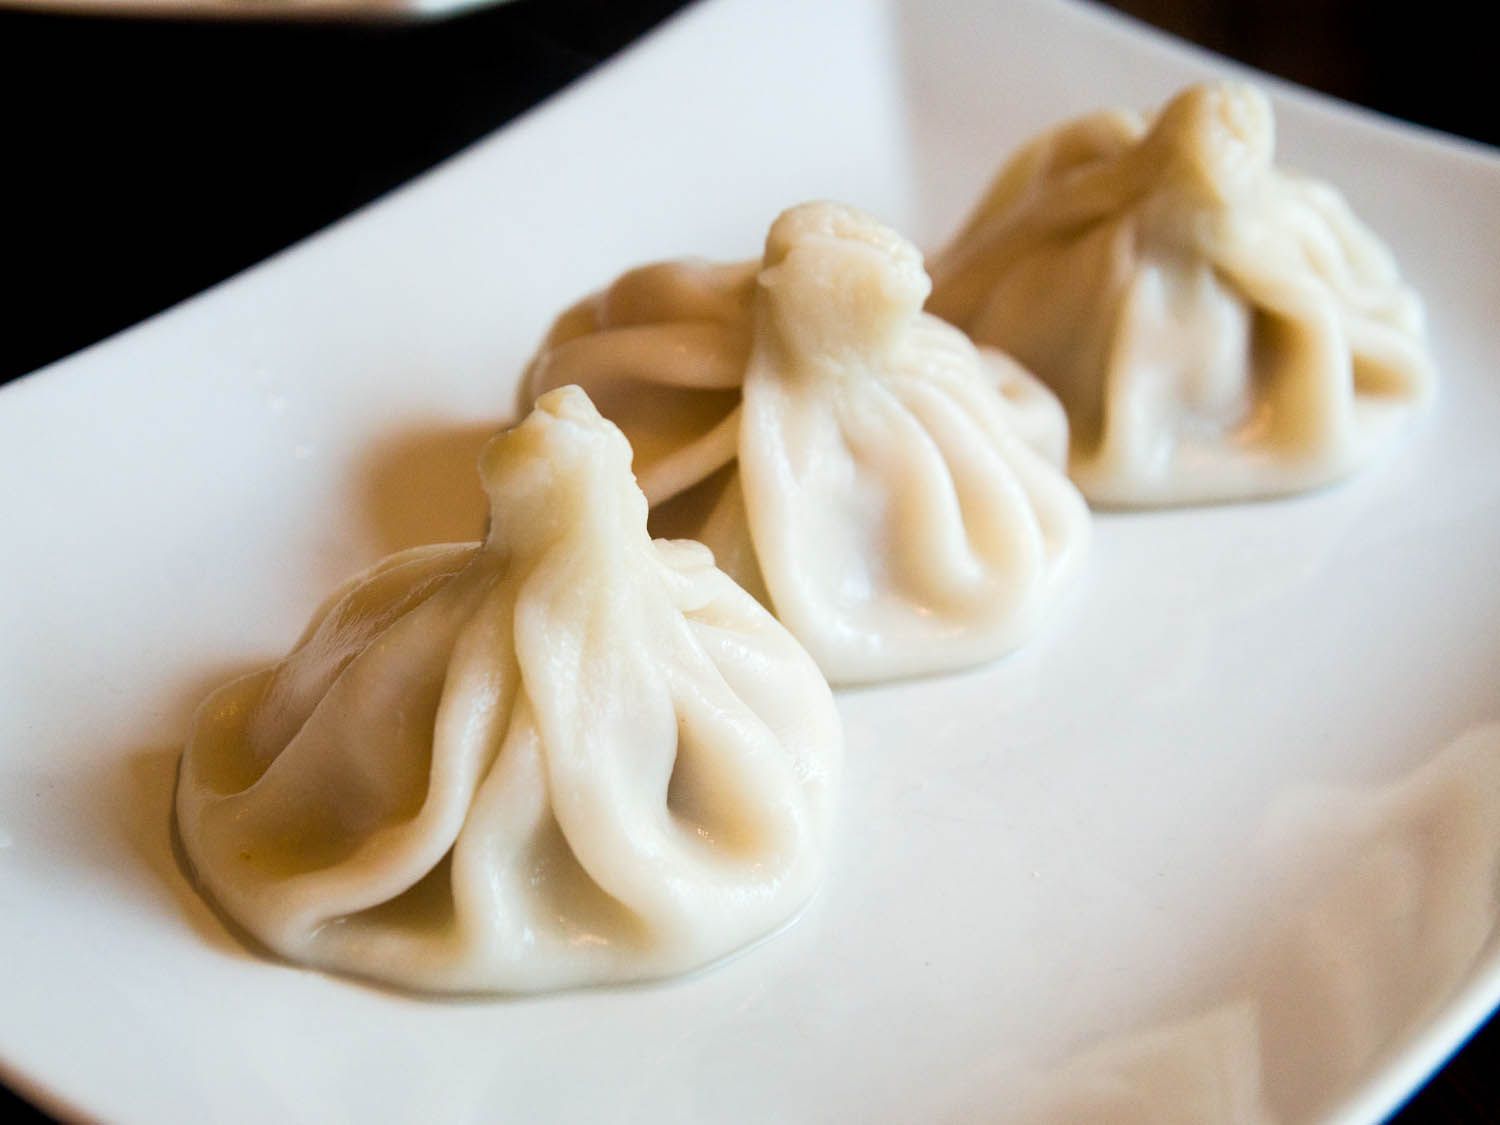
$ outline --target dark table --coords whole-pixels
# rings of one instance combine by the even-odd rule
[[[223,279],[373,199],[544,99],[684,5],[682,0],[519,0],[512,4],[437,23],[366,25],[249,23],[229,24],[94,19],[0,11],[0,79],[5,217],[0,266],[18,293],[0,332],[0,383],[71,353]],[[1500,143],[1496,97],[1479,91],[1484,39],[1455,6],[1360,4],[1347,0],[1115,0],[1115,7],[1245,62],[1393,115],[1494,144]],[[1395,1119],[1405,1125],[1428,1121],[1500,1121],[1500,1021],[1492,1021]],[[0,1108],[42,1117],[0,1085]]]

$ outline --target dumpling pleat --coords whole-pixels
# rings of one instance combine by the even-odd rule
[[[1402,281],[1393,256],[1331,187],[1274,166],[1274,123],[1269,100],[1249,86],[1219,83],[1188,88],[1152,115],[1096,114],[1062,126],[1020,149],[935,265],[930,309],[985,343],[1009,350],[1058,393],[1072,426],[1069,472],[1096,504],[1134,506],[1209,502],[1286,493],[1320,486],[1349,473],[1430,398],[1434,379],[1426,348],[1421,302]]]
[[[493,509],[485,543],[403,555],[347,584],[281,666],[231,683],[206,702],[183,758],[176,807],[182,844],[209,894],[276,952],[307,963],[426,990],[524,992],[655,977],[699,967],[771,932],[808,902],[824,867],[842,739],[830,691],[809,657],[767,611],[716,569],[702,546],[649,540],[646,501],[630,476],[630,446],[575,387],[544,395],[530,419],[492,441],[480,461]]]

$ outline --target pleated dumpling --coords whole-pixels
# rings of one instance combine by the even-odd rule
[[[1089,535],[1086,505],[1059,469],[1067,447],[1066,419],[1052,394],[1000,352],[975,348],[958,330],[921,311],[929,284],[916,248],[863,212],[839,204],[813,203],[790,209],[775,222],[756,267],[656,266],[627,275],[604,295],[566,314],[531,368],[527,384],[534,394],[565,379],[620,388],[611,403],[651,388],[617,417],[633,443],[656,534],[688,536],[709,544],[721,566],[772,608],[835,682],[873,681],[960,668],[1000,655],[1024,641],[1077,569]],[[642,305],[616,295],[643,291],[642,278],[653,279],[649,334],[638,311],[627,320],[608,310]]]
[[[522,382],[523,411],[543,393],[569,384],[584,388],[601,412],[625,433],[634,451],[633,468],[639,484],[652,506],[697,484],[734,460],[741,384],[750,346],[752,302],[758,262],[723,264],[689,260],[656,263],[628,271],[602,292],[583,299],[557,319]]]
[[[1028,144],[1007,163],[966,225],[933,263],[932,311],[965,329],[977,341],[1008,349],[1059,393],[1071,425],[1070,473],[1093,502],[1129,506],[1232,500],[1307,490],[1345,476],[1374,454],[1434,390],[1420,301],[1403,283],[1391,255],[1332,188],[1275,167],[1273,114],[1265,96],[1247,85],[1224,83],[1189,87],[1153,116],[1103,111],[1063,126]]]
[[[714,566],[699,544],[651,541],[626,442],[576,387],[546,394],[526,421],[491,441],[480,465],[493,510],[486,542],[404,551],[355,578],[326,602],[292,652],[276,666],[229,683],[202,705],[181,764],[176,810],[181,840],[203,889],[254,936],[289,959],[423,990],[525,992],[677,974],[726,955],[782,925],[811,897],[824,867],[843,738],[830,691],[811,659],[777,621]]]

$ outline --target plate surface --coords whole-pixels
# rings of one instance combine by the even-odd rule
[[[684,254],[749,257],[782,206],[816,196],[860,203],[933,246],[950,230],[1005,152],[1040,126],[1104,104],[1153,105],[1190,80],[1236,69],[1087,9],[1043,1],[713,0],[518,122],[381,203],[169,313],[0,391],[0,843],[0,1056],[7,1079],[46,1103],[115,1120],[847,1120],[1380,1118],[1500,1001],[1495,902],[1500,842],[1500,540],[1500,270],[1500,162],[1478,149],[1397,127],[1274,84],[1284,161],[1338,182],[1427,299],[1443,381],[1440,404],[1396,454],[1343,487],[1275,503],[1101,518],[1085,586],[1037,641],[1010,660],[964,675],[842,694],[850,751],[836,863],[822,894],[790,931],[713,971],[663,985],[510,1001],[424,1002],[290,967],[248,953],[190,889],[171,854],[168,818],[176,757],[193,707],[212,685],[281,654],[332,585],[381,554],[413,543],[477,535],[482,512],[472,459],[484,434],[510,414],[518,371],[553,313],[634,262]]]

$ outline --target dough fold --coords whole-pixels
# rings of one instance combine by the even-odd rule
[[[1303,491],[1344,477],[1371,458],[1434,392],[1420,301],[1402,281],[1391,254],[1330,186],[1275,167],[1272,107],[1258,90],[1236,82],[1187,88],[1153,116],[1106,110],[1074,121],[1034,139],[1009,160],[960,232],[934,261],[930,310],[961,327],[978,342],[1007,349],[1057,392],[1071,424],[1070,473],[1092,503],[1145,506],[1234,500]]]
[[[422,990],[529,992],[682,973],[728,954],[787,922],[813,894],[825,864],[843,737],[830,691],[811,659],[776,620],[716,567],[699,544],[650,541],[645,501],[630,475],[630,447],[576,387],[545,394],[527,420],[491,441],[480,462],[493,513],[485,542],[406,550],[354,578],[328,600],[284,661],[220,688],[201,707],[181,763],[176,812],[181,841],[204,890],[254,936],[288,959]]]
[[[866,213],[832,202],[790,208],[772,226],[761,262],[732,267],[669,262],[634,271],[562,316],[529,369],[526,392],[535,395],[564,380],[593,386],[636,449],[635,469],[652,504],[652,532],[706,542],[721,566],[777,613],[834,682],[869,682],[960,668],[999,656],[1025,641],[1079,570],[1090,531],[1086,505],[1060,469],[1067,450],[1067,422],[1055,397],[1008,355],[974,346],[960,331],[921,310],[930,287],[917,249]]]

